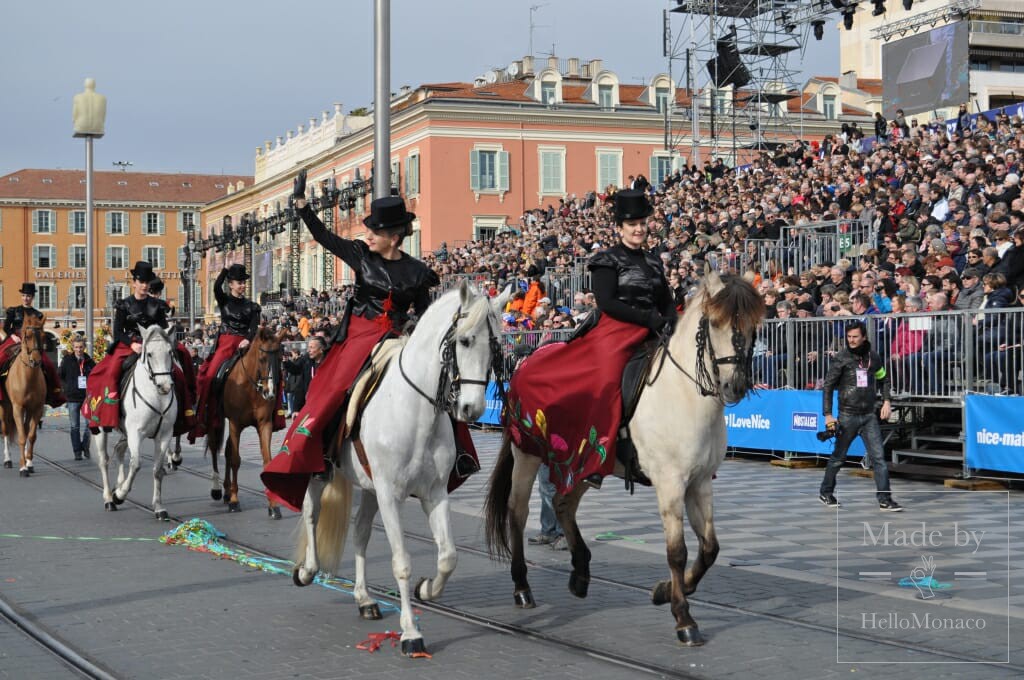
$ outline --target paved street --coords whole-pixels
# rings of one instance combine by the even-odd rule
[[[1009,534],[1007,520],[1024,509],[1019,493],[946,493],[939,485],[894,480],[894,496],[908,508],[902,515],[879,515],[868,480],[841,474],[837,493],[844,505],[838,515],[815,501],[820,470],[784,470],[761,461],[728,460],[716,479],[716,520],[723,551],[693,598],[692,611],[709,641],[702,649],[685,649],[676,644],[670,611],[650,605],[647,589],[667,573],[659,516],[649,489],[628,497],[611,479],[600,492],[588,492],[581,509],[583,531],[593,552],[593,581],[586,601],[567,593],[568,554],[530,545],[531,583],[539,606],[530,612],[514,609],[508,568],[484,556],[480,508],[499,439],[494,434],[476,433],[485,469],[455,494],[453,520],[460,564],[441,602],[461,616],[421,609],[420,621],[432,660],[406,660],[388,646],[373,654],[354,648],[371,633],[398,627],[395,613],[378,622],[362,622],[349,595],[319,587],[296,589],[287,578],[154,540],[176,524],[156,522],[151,513],[126,503],[118,513],[105,513],[99,491],[71,472],[98,481],[95,462],[71,460],[63,418],[53,418],[43,428],[38,451],[61,468],[38,459],[34,478],[20,479],[16,470],[0,470],[0,598],[115,678],[315,678],[388,677],[446,678],[650,677],[649,673],[586,653],[589,648],[622,659],[638,659],[672,676],[710,678],[749,677],[994,678],[1020,677],[1023,662],[1017,633],[1024,613],[1020,571],[1007,572],[1023,551],[1018,522]],[[233,514],[209,497],[209,481],[187,470],[210,471],[198,448],[184,449],[185,467],[164,479],[164,500],[174,518],[204,517],[235,542],[288,558],[296,514],[271,522],[258,495],[242,494],[243,513]],[[0,617],[0,678],[82,677]],[[404,514],[416,579],[433,572],[435,555],[419,505],[407,502]],[[370,544],[368,578],[385,590],[393,587],[387,542],[377,529]],[[257,489],[260,459],[251,430],[244,439],[242,484]],[[930,558],[932,583],[927,593],[898,583]],[[148,504],[151,496],[151,464],[145,461],[130,499]],[[984,629],[947,629],[964,619],[983,623]],[[525,626],[533,635],[506,632],[495,626]],[[966,660],[1007,661],[1016,666],[962,663]],[[342,563],[343,576],[351,576],[351,552]],[[531,522],[537,527],[538,500],[534,498]]]

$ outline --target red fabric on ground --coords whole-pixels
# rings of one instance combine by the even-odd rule
[[[581,337],[567,343],[556,343],[540,347],[519,366],[510,383],[505,421],[513,441],[524,452],[541,457],[550,468],[550,479],[561,494],[567,494],[582,479],[596,472],[609,476],[614,470],[616,439],[621,420],[621,381],[624,368],[636,348],[649,335],[646,328],[616,320],[604,313],[595,328]]]

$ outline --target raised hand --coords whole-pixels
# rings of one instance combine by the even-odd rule
[[[306,182],[307,172],[305,168],[299,171],[293,183],[293,191],[292,196],[297,199],[304,199],[306,191]]]

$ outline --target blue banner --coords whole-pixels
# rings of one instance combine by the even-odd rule
[[[495,425],[501,425],[501,418],[502,404],[500,400],[496,382],[490,381],[487,386],[485,411],[476,422],[480,424]],[[504,388],[508,388],[507,382]]]
[[[965,398],[966,415],[965,428],[965,455],[968,468],[1020,473],[1024,473],[1024,428],[1021,424],[1020,414],[1024,408],[1024,397],[996,396],[969,394]]]
[[[729,447],[795,452],[830,456],[834,449],[835,439],[821,442],[815,436],[817,432],[825,429],[825,419],[821,411],[822,393],[818,391],[800,390],[763,390],[748,396],[738,404],[726,408],[725,415]],[[863,456],[865,451],[862,440],[858,437],[851,444],[847,455],[854,457]],[[833,404],[833,413],[838,413],[837,405]]]

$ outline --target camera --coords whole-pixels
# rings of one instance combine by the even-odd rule
[[[838,421],[830,427],[816,433],[816,438],[821,442],[825,442],[837,436],[840,432],[840,427]]]

